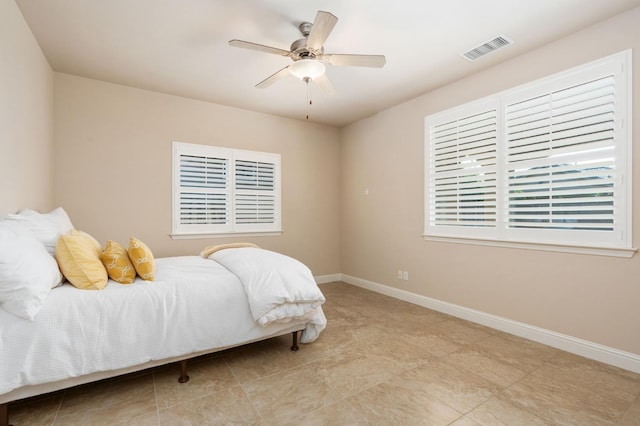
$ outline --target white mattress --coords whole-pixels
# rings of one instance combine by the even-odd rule
[[[33,322],[26,321],[0,310],[0,395],[24,386],[58,381],[97,372],[113,370],[217,348],[227,347],[277,334],[281,330],[291,329],[292,323],[275,323],[265,326],[259,325],[252,317],[243,286],[237,277],[215,261],[194,256],[157,259],[156,279],[152,282],[138,280],[129,286],[111,282],[101,291],[79,290],[67,284],[52,290],[44,306]],[[302,329],[305,321],[299,321]]]

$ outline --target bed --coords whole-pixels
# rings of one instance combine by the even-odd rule
[[[253,246],[221,248],[203,257],[199,255],[161,258],[155,259],[155,275],[152,282],[136,277],[133,283],[125,285],[109,280],[101,291],[81,290],[67,283],[51,288],[33,320],[22,318],[4,309],[0,309],[0,425],[8,425],[8,406],[11,401],[181,360],[178,381],[187,382],[186,359],[286,334],[292,334],[292,350],[298,350],[298,335],[302,344],[315,341],[327,323],[321,306],[324,298],[307,267],[295,259]],[[9,255],[0,251],[0,272]],[[3,236],[0,226],[0,241]]]

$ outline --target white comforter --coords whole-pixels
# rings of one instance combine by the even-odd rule
[[[125,368],[149,362],[217,348],[223,348],[273,335],[290,327],[292,323],[273,322],[263,326],[253,319],[244,289],[238,277],[217,262],[195,256],[157,259],[156,281],[152,282],[138,280],[129,286],[111,282],[101,291],[79,290],[67,284],[51,291],[44,306],[33,322],[16,317],[0,309],[0,395],[26,385],[48,383],[97,372]],[[321,308],[317,308],[306,315],[321,323],[324,318]],[[304,327],[307,319],[297,322]],[[312,324],[316,331],[319,324]]]
[[[288,322],[294,319],[310,318],[309,326],[303,331],[301,341],[305,343],[314,341],[326,325],[326,319],[321,309],[316,309],[324,303],[325,299],[318,287],[310,270],[302,263],[297,260],[282,254],[258,248],[235,248],[218,251],[208,256],[228,269],[240,279],[246,291],[251,312],[254,319],[263,326],[278,322]]]

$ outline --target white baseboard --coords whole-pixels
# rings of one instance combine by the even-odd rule
[[[538,327],[461,306],[431,298],[425,296],[344,274],[338,274],[343,282],[344,282],[437,311],[480,324],[575,354],[634,372],[640,374],[640,355],[623,351],[617,349]],[[334,282],[341,279],[333,279]]]
[[[313,276],[317,284],[323,284],[331,282],[341,281],[342,279],[342,274],[331,274],[327,275]]]

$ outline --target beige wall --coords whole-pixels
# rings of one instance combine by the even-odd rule
[[[424,116],[633,47],[634,90],[634,144],[633,169],[640,166],[640,7],[627,13],[507,62],[402,104],[345,128],[342,134],[341,252],[343,273],[356,277],[573,336],[640,355],[640,254],[630,259],[430,242],[423,241],[423,194]],[[633,209],[634,245],[640,246],[640,197],[635,190]],[[409,282],[398,281],[395,272],[400,269],[409,271]],[[640,175],[634,172],[634,188],[640,188]],[[369,187],[369,195],[364,195],[364,187]]]
[[[306,263],[316,275],[338,273],[340,268],[339,233],[339,131],[335,128],[238,109],[56,73],[55,78],[55,180],[54,201],[66,209],[76,227],[90,233],[103,243],[109,238],[125,244],[132,234],[145,241],[157,256],[197,254],[206,245],[235,241],[251,241],[263,247],[291,255]],[[281,153],[282,168],[283,232],[282,236],[226,239],[171,240],[171,163],[172,141]]]
[[[31,208],[45,210],[51,208],[52,194],[52,165],[51,160],[53,141],[53,72],[14,1],[6,0],[0,2],[0,128],[2,136],[0,140],[0,215],[16,211],[22,208]]]

